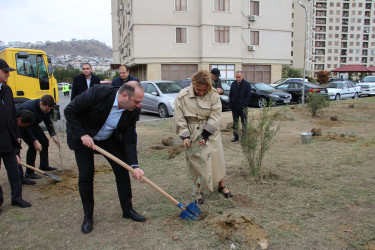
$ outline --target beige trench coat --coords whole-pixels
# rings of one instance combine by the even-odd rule
[[[179,92],[174,104],[175,108],[174,114],[175,130],[176,134],[182,139],[190,136],[191,142],[191,148],[186,150],[186,159],[189,170],[194,182],[198,182],[198,177],[202,177],[209,190],[213,192],[213,187],[217,185],[220,180],[223,179],[226,173],[224,155],[219,127],[219,123],[221,119],[221,115],[222,108],[220,98],[215,89],[209,92],[203,97],[195,96],[192,85]],[[202,139],[201,135],[204,129],[211,133],[205,145],[199,147],[198,142]]]

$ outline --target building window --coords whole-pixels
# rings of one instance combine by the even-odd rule
[[[220,71],[221,78],[233,78],[234,80],[235,65],[233,64],[227,64],[229,65],[223,64],[211,64],[210,67],[210,71],[213,68],[218,68]]]
[[[183,27],[177,27],[176,30],[176,43],[187,43],[187,28]]]
[[[187,11],[187,0],[175,0],[175,10],[178,11]]]
[[[259,45],[259,31],[250,31],[250,45]]]
[[[250,1],[250,15],[255,15],[259,16],[259,1]]]
[[[225,26],[214,26],[214,36],[215,34],[214,41],[216,43],[229,43],[229,27]]]
[[[214,0],[214,10],[217,11],[230,11],[230,0]]]

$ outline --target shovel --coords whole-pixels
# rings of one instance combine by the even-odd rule
[[[181,218],[185,220],[195,220],[200,216],[202,212],[196,204],[192,202],[186,207],[181,203],[179,202],[166,192],[150,180],[144,176],[143,175],[142,179],[153,188],[159,192],[182,210],[180,217]],[[103,149],[96,145],[95,146],[95,150],[103,155],[108,158],[112,160],[126,169],[133,174],[134,170],[134,169],[118,158]]]
[[[51,178],[52,179],[56,180],[60,182],[63,180],[59,177],[55,175],[50,173],[46,173],[46,172],[34,167],[29,165],[22,162],[21,161],[21,165],[22,165],[27,168],[31,169],[40,173]]]

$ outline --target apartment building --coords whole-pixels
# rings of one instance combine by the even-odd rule
[[[246,80],[270,83],[277,80],[281,77],[282,65],[292,63],[291,51],[292,37],[292,0],[163,0],[112,0],[113,68],[117,67],[121,64],[128,64],[131,68],[131,74],[142,80],[182,80],[189,77],[199,69],[209,69],[216,67],[220,68],[222,77],[233,77],[236,70],[243,70]]]
[[[293,0],[292,8],[293,28],[294,27],[292,52],[293,58],[293,66],[299,68],[303,68],[304,61],[299,55],[306,51],[305,62],[307,74],[311,76],[316,77],[317,72],[321,70],[330,71],[345,65],[362,65],[368,67],[374,65],[375,49],[375,1],[369,0],[301,0],[301,3],[305,6],[306,10],[301,7],[297,0]],[[307,39],[306,49],[304,49],[305,34]]]

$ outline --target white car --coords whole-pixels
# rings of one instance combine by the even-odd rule
[[[360,86],[362,90],[362,95],[369,95],[367,96],[375,95],[375,76],[366,76],[361,80],[359,81],[358,86]]]
[[[319,93],[328,95],[329,99],[332,100],[338,100],[351,98],[356,99],[361,95],[361,87],[356,85],[356,84],[348,80],[336,80],[338,81],[333,81],[326,84],[324,88],[324,89]]]

